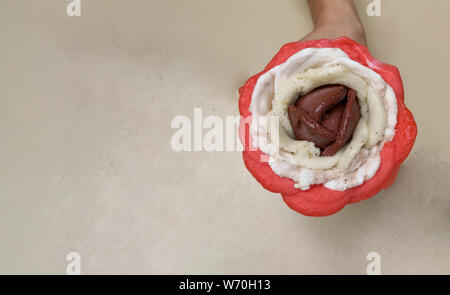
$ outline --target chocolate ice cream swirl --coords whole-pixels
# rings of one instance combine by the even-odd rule
[[[288,113],[290,122],[297,140],[304,140],[312,142],[321,150],[321,156],[332,156],[351,139],[357,125],[361,116],[355,90],[346,87],[341,85],[326,85],[315,89],[306,95],[298,97],[295,103],[288,106]]]

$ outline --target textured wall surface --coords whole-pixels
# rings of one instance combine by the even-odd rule
[[[450,25],[450,0],[382,0],[381,16],[366,16],[366,0],[356,2],[368,34],[369,47],[376,58],[399,67],[403,76],[407,103],[417,120],[419,133],[414,150],[403,166],[394,185],[370,200],[350,206],[332,217],[308,218],[291,211],[277,195],[265,191],[245,170],[240,152],[174,152],[169,143],[175,130],[169,127],[175,115],[193,116],[194,107],[203,107],[203,115],[238,115],[236,91],[249,76],[260,71],[283,43],[299,39],[312,28],[306,3],[301,0],[274,1],[270,0],[129,0],[82,0],[82,16],[68,18],[66,10],[67,1],[55,0],[36,1],[0,0],[0,236],[0,273],[66,273],[66,254],[72,251],[80,252],[82,274],[207,274],[366,274],[367,253],[375,251],[381,255],[381,269],[384,274],[450,273],[450,119],[449,111]]]

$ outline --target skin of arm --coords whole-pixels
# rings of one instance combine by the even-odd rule
[[[364,28],[361,22],[356,9],[352,0],[307,0],[314,25],[314,30],[299,41],[323,39],[334,39],[342,36],[346,36],[363,45],[367,45],[366,37]]]

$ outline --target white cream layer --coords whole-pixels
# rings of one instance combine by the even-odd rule
[[[276,174],[292,179],[301,190],[308,190],[312,184],[324,184],[325,187],[336,190],[345,190],[359,185],[374,176],[380,165],[380,153],[384,143],[389,141],[393,138],[397,121],[397,107],[395,94],[390,86],[374,71],[350,59],[346,53],[340,49],[334,48],[307,48],[293,55],[284,63],[268,71],[258,79],[254,89],[250,109],[253,118],[250,130],[253,139],[254,145],[269,156],[269,165]],[[345,146],[333,157],[320,157],[320,152],[311,142],[294,140],[292,129],[287,114],[287,107],[301,94],[305,94],[318,87],[327,84],[341,84],[356,90],[361,112],[361,119],[350,142]],[[280,119],[279,140],[275,140],[267,122],[265,118],[275,116]]]

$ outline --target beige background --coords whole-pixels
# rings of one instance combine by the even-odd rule
[[[450,0],[382,0],[382,16],[368,17],[364,10],[370,1],[358,0],[357,5],[367,30],[369,45],[376,58],[400,67],[405,83],[407,103],[417,119],[419,133],[415,147],[392,188],[367,201],[350,206],[333,216],[325,218],[307,218],[288,209],[279,196],[266,191],[247,173],[239,152],[217,153],[174,153],[170,146],[170,122],[174,115],[192,116],[194,107],[204,107],[204,115],[237,115],[236,90],[249,76],[261,70],[282,44],[300,38],[312,28],[306,4],[301,0],[169,0],[82,0],[82,17],[68,17],[65,11],[68,1],[58,0],[33,1],[0,0],[0,269],[0,273],[38,273],[65,274],[67,252],[78,251],[82,258],[82,273],[89,274],[236,274],[365,274],[366,254],[372,251],[380,252],[382,272],[386,274],[450,273],[450,126],[449,122]]]

